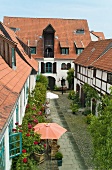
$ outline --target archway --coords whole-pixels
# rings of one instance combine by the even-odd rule
[[[48,76],[48,86],[50,90],[53,90],[55,85],[55,78],[50,76]]]

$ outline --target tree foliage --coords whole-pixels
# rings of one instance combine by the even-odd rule
[[[93,158],[94,159],[95,169],[100,170],[112,170],[112,95],[112,91],[111,89],[111,93],[108,97],[108,95],[104,95],[102,98],[102,103],[100,109],[100,113],[98,117],[94,116],[93,117],[89,128],[92,136],[93,142],[94,151]]]
[[[73,88],[74,76],[74,68],[72,68],[68,70],[67,75],[67,79],[71,87],[71,90]]]

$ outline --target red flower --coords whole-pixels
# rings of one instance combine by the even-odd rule
[[[27,158],[23,158],[23,162],[26,163],[27,163]]]
[[[36,110],[36,107],[33,107],[32,110]]]
[[[22,153],[26,153],[26,150],[24,149],[23,148]]]
[[[33,131],[35,131],[35,128],[32,128]]]
[[[16,122],[15,125],[18,125],[18,122]]]
[[[31,129],[32,127],[31,123],[30,125],[29,123],[28,128]]]
[[[44,148],[46,148],[46,144],[44,144]]]
[[[39,110],[38,115],[42,115],[42,112],[40,111]]]
[[[19,132],[22,132],[22,130],[19,130]]]
[[[16,129],[12,129],[12,131],[16,132],[18,130]]]
[[[31,106],[28,104],[27,103],[26,108],[29,108]]]
[[[38,123],[38,120],[34,119],[33,121],[36,123]]]
[[[34,141],[34,144],[37,145],[39,143],[36,141]]]
[[[22,127],[22,125],[17,125],[20,127]]]
[[[29,132],[28,134],[27,132],[26,136],[30,136]]]

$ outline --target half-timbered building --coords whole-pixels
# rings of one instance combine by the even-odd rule
[[[86,105],[85,104],[85,97],[82,86],[83,86],[84,83],[87,83],[99,92],[99,94],[109,94],[110,92],[110,90],[109,89],[112,84],[112,39],[106,39],[104,40],[103,40],[91,42],[89,44],[80,55],[74,62],[75,66],[75,75],[74,79],[75,85],[74,90],[79,92],[81,99],[82,106]]]

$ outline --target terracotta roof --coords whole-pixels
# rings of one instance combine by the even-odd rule
[[[21,46],[16,37],[16,34],[11,30],[2,24],[2,27],[0,27],[0,33],[2,33],[2,35],[6,36],[6,40],[8,35],[8,38],[10,38],[10,42],[12,41],[16,43],[17,43],[17,48],[21,51],[23,58],[21,58],[16,50],[16,69],[14,70],[11,68],[9,66],[4,60],[1,55],[0,58],[0,131],[2,130],[6,123],[17,100],[24,85],[24,84],[31,73],[33,67],[36,71],[37,69],[37,65],[36,61],[32,58],[30,59],[26,53],[23,50]],[[4,30],[1,29],[5,29],[5,33],[4,35]]]
[[[78,41],[74,41],[76,48],[85,48],[83,42],[81,41],[76,40]]]
[[[79,19],[65,19],[47,18],[30,18],[12,17],[4,17],[4,24],[8,26],[9,27],[15,27],[21,29],[15,33],[17,34],[17,35],[23,42],[28,44],[28,39],[30,43],[31,42],[35,40],[37,40],[37,54],[35,55],[31,55],[35,58],[43,58],[43,39],[41,38],[43,33],[43,30],[50,24],[51,24],[55,31],[55,39],[54,44],[55,58],[60,59],[65,59],[69,58],[74,59],[78,56],[75,54],[75,50],[74,41],[79,42],[83,42],[85,48],[88,45],[91,40],[90,34],[88,26],[87,20]],[[64,56],[60,54],[60,49],[59,42],[65,42],[68,41],[69,49],[69,55]],[[81,29],[79,28],[83,28],[84,30],[84,34],[76,34],[76,30]]]
[[[32,56],[31,60],[28,55],[27,55],[22,47],[19,42],[17,38],[17,36],[14,32],[14,31],[10,29],[1,23],[4,27],[7,32],[10,36],[11,40],[12,40],[18,44],[17,46],[22,54],[24,58],[26,61],[26,63],[27,61],[29,65],[37,71],[38,71],[38,68],[37,61],[34,60]]]
[[[65,47],[69,47],[68,42],[69,41],[61,41],[60,44],[61,48]]]
[[[102,61],[102,58],[104,61],[104,56],[108,57],[106,56],[109,54],[108,50],[111,46],[112,42],[112,39],[106,39],[108,40],[103,40],[92,42],[90,42],[90,43],[84,50],[77,58],[74,62],[78,64],[86,67],[91,66],[92,66],[104,69],[105,67],[107,70],[108,65],[106,68],[106,64],[108,62],[109,64],[109,60],[106,62],[106,59],[105,62],[101,64],[100,61]],[[111,62],[111,59],[110,60]]]
[[[99,40],[104,40],[105,38],[104,33],[102,32],[97,32],[91,31],[91,33],[99,38]]]

